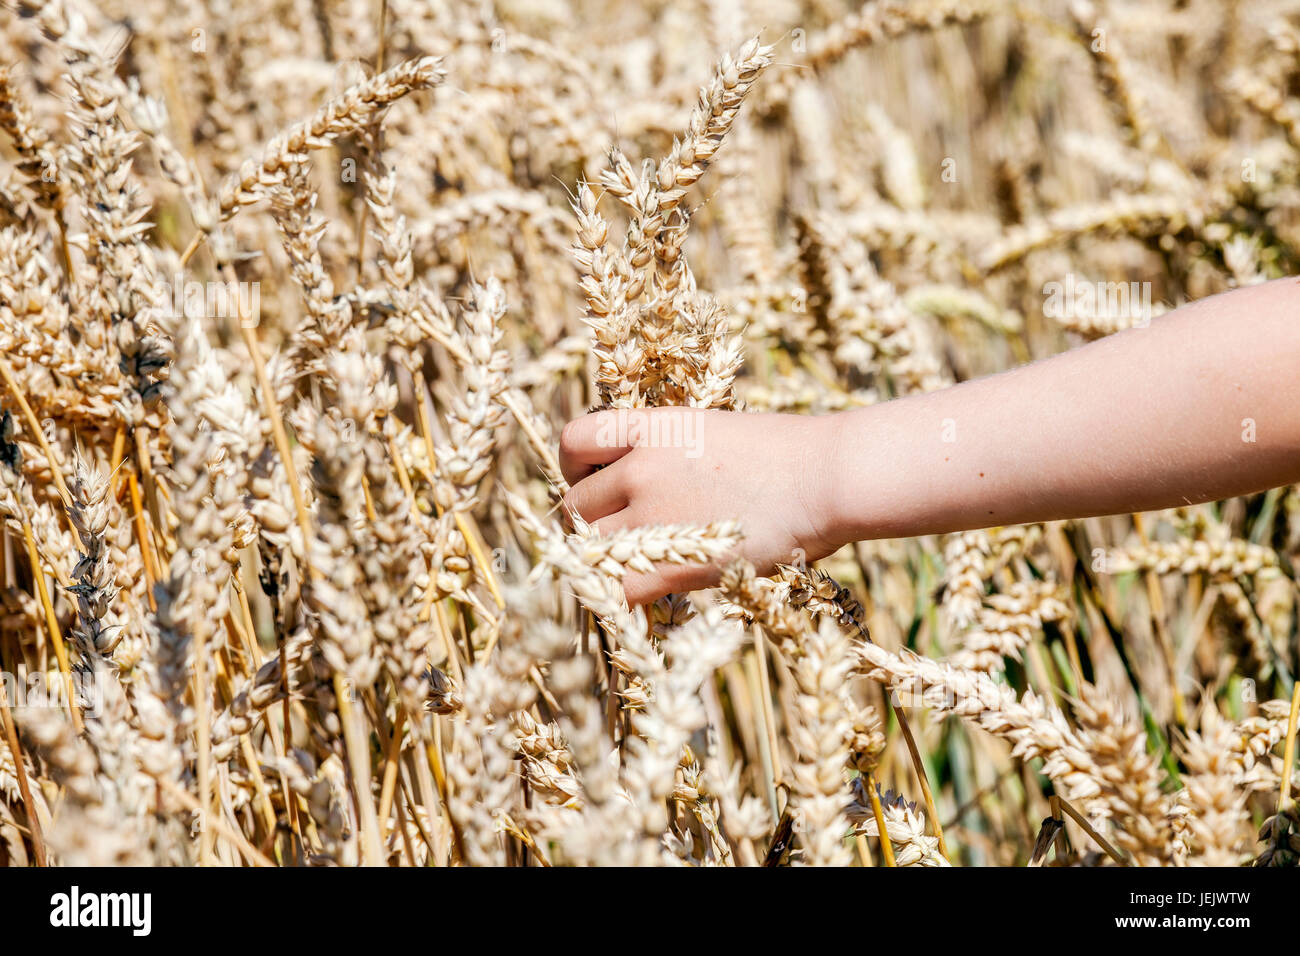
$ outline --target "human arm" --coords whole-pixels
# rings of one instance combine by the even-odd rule
[[[761,415],[681,409],[635,410],[649,420],[663,415],[698,416],[696,450],[620,439],[615,428],[603,444],[596,439],[604,411],[569,423],[561,441],[561,461],[573,486],[566,502],[603,531],[649,524],[740,519],[745,535],[739,552],[764,570],[800,555],[814,560],[851,541],[1166,508],[1231,497],[1300,480],[1300,280],[1288,278],[1199,300],[1151,322],[1040,361],[949,388],[828,416]],[[626,581],[630,601],[715,583],[717,568],[671,567]]]

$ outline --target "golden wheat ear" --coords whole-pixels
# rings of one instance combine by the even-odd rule
[[[124,0],[16,0],[0,31],[0,865],[579,866],[1296,865],[1300,842],[1294,783],[1300,708],[1296,653],[1300,486],[1167,511],[855,543],[810,565],[801,549],[763,556],[771,576],[736,558],[773,506],[755,502],[803,459],[768,423],[867,408],[991,374],[1144,324],[1182,303],[1300,271],[1300,35],[1288,0],[1233,5],[972,0],[675,4],[626,2],[469,5],[282,0],[134,5]],[[746,421],[757,437],[723,456],[708,431],[661,433],[705,463],[727,512],[700,516],[673,467],[637,473],[676,516],[605,532],[566,511],[560,440],[566,422],[603,410]],[[919,423],[940,450],[970,440],[961,420]],[[652,583],[703,581],[640,605]],[[903,468],[884,444],[871,467]]]

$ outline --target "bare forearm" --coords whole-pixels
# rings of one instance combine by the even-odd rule
[[[915,535],[1034,521],[1149,510],[1229,497],[1300,480],[1300,286],[1292,278],[1201,300],[1151,323],[1033,364],[936,393],[911,397],[834,417],[834,535],[845,540]]]

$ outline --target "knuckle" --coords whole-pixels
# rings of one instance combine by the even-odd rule
[[[617,480],[623,492],[628,495],[634,497],[645,490],[647,486],[647,473],[640,458],[635,458],[627,462],[627,466],[621,469]]]

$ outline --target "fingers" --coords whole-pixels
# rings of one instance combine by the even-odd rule
[[[582,519],[590,523],[614,514],[627,506],[629,500],[625,484],[622,480],[622,470],[616,466],[594,472],[576,483],[564,497],[566,515],[576,512]]]
[[[633,447],[626,424],[628,409],[601,411],[572,420],[565,425],[560,436],[559,454],[562,473],[570,485],[575,485],[595,470],[595,466],[608,464],[617,460]]]
[[[682,592],[716,586],[722,574],[717,566],[692,564],[683,565],[660,563],[650,572],[628,572],[622,579],[626,598],[630,606],[646,604],[669,593]],[[622,507],[621,510],[612,510],[591,522],[594,533],[602,536],[643,526],[647,522],[636,514],[634,507]],[[594,513],[621,497],[616,476],[611,468],[611,480],[601,488],[593,491],[593,501],[596,495],[608,495],[599,507],[583,503],[578,508],[579,514],[587,521],[587,507]],[[565,499],[566,506],[573,495],[590,482],[605,476],[605,471],[597,473],[576,486]]]
[[[632,496],[636,482],[629,480],[636,462],[620,460],[632,449],[646,442],[646,417],[662,410],[642,409],[612,409],[590,414],[569,422],[563,430],[560,440],[560,463],[562,471],[571,488],[564,500],[566,517],[574,513],[593,526],[595,533],[605,535],[645,524],[646,514],[634,514]],[[721,573],[716,566],[659,564],[649,573],[628,573],[623,580],[625,594],[630,605],[648,603],[668,593],[686,591],[717,585]]]
[[[596,535],[607,535],[617,531],[632,529],[641,526],[644,522],[638,520],[633,516],[630,508],[623,509],[600,518],[591,526]]]
[[[662,564],[656,566],[654,571],[649,573],[630,572],[623,577],[624,591],[629,607],[648,603],[669,593],[682,592],[715,586],[721,578],[720,568],[710,565],[676,565]]]

